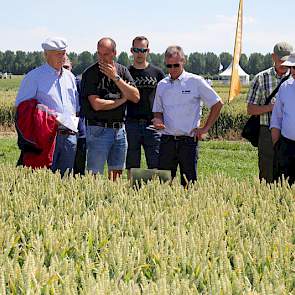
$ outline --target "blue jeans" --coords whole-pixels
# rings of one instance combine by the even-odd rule
[[[107,162],[108,166],[108,171],[118,170],[122,170],[125,168],[125,164],[127,149],[127,141],[125,128],[108,128],[97,126],[88,125],[86,132],[87,156],[87,170],[93,171],[91,172],[95,174],[99,173],[103,174],[105,162]]]
[[[141,146],[143,146],[145,154],[147,165],[149,169],[158,168],[159,152],[161,135],[157,132],[151,130],[145,129],[149,124],[146,122],[135,121],[129,122],[127,120],[126,127],[127,137],[128,143],[128,147],[126,165],[126,169],[135,168],[139,168],[141,160]]]
[[[55,149],[53,157],[53,162],[51,168],[52,171],[55,172],[59,170],[61,174],[62,177],[68,168],[71,172],[74,166],[75,157],[77,144],[77,136],[75,135],[57,135]]]

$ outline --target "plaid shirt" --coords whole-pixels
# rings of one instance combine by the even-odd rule
[[[249,89],[247,97],[247,103],[259,105],[264,105],[267,98],[273,91],[284,77],[286,75],[288,75],[288,71],[284,76],[278,76],[276,72],[274,67],[273,67],[261,72],[256,75]],[[271,112],[260,114],[260,125],[269,126],[271,116]],[[275,100],[276,95],[273,99]]]

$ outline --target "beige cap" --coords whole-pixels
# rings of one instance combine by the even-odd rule
[[[295,52],[294,52],[290,54],[286,60],[286,61],[283,62],[282,65],[287,66],[295,66]]]
[[[293,50],[293,46],[286,42],[279,42],[274,46],[273,53],[277,55],[278,56],[280,60],[285,61],[289,55],[290,55]]]

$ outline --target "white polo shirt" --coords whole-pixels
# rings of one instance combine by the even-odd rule
[[[271,119],[270,128],[275,128],[280,129],[283,136],[287,138],[295,141],[295,79],[291,78],[283,83],[280,88],[278,93],[274,107],[272,113]]]
[[[180,135],[193,136],[193,129],[199,127],[202,111],[202,101],[210,108],[219,101],[221,100],[217,93],[213,90],[203,78],[197,75],[183,71],[183,73],[176,80],[172,80],[169,76],[160,81],[157,87],[153,108],[153,112],[163,113],[163,117],[166,128],[162,130],[162,134],[173,135]]]

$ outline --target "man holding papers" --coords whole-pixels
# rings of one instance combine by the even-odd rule
[[[194,182],[197,178],[197,170],[198,142],[203,136],[212,126],[217,119],[223,104],[221,99],[202,77],[189,73],[184,70],[185,58],[184,52],[180,46],[169,46],[165,53],[165,63],[170,75],[159,82],[156,92],[153,109],[154,115],[153,123],[156,129],[162,129],[159,160],[159,170],[170,170],[172,177],[175,177],[178,165],[180,166],[181,182],[182,186],[187,186],[188,182]],[[201,100],[207,105],[210,111],[204,126],[200,128],[201,110]]]
[[[16,100],[17,108],[22,102],[33,99],[37,100],[38,103],[46,106],[55,113],[58,126],[54,152],[51,167],[53,171],[59,170],[62,177],[67,169],[72,170],[74,163],[76,149],[77,139],[76,133],[77,129],[75,117],[79,110],[78,94],[74,75],[68,70],[62,68],[65,60],[66,54],[67,42],[61,38],[48,38],[42,45],[44,52],[46,63],[28,73],[22,81]],[[18,114],[21,116],[26,114]]]

